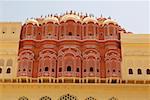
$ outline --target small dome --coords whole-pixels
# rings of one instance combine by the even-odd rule
[[[35,25],[39,25],[38,21],[34,19],[28,19],[30,20],[26,20],[25,24],[26,22],[26,24],[31,23],[34,25],[37,24]]]
[[[53,22],[54,23],[59,23],[59,22],[58,18],[51,16],[53,17],[48,17],[43,20],[43,23]]]
[[[104,25],[109,25],[107,24],[111,23],[115,25],[117,25],[117,22],[116,21],[111,19],[108,19],[104,21],[103,24]]]
[[[81,22],[81,20],[79,16],[77,15],[72,14],[68,14],[63,16],[62,17],[60,20],[60,22],[66,22],[68,20],[74,20],[76,22]]]
[[[98,20],[96,18],[92,17],[87,17],[83,19],[83,23],[87,23],[86,24],[89,22],[98,23]]]

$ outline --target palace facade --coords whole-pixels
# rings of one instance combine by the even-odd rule
[[[149,43],[150,35],[148,34],[136,34],[128,32],[124,29],[114,20],[110,18],[106,18],[102,16],[98,18],[88,15],[81,15],[78,13],[71,11],[60,16],[54,15],[49,15],[45,17],[27,19],[22,25],[20,22],[1,22],[0,25],[0,94],[0,99],[5,100],[57,100],[55,99],[64,100],[148,100],[150,91],[150,41]]]

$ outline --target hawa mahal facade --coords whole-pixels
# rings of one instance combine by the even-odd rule
[[[56,78],[63,77],[73,77],[82,78],[87,77],[110,78],[112,77],[117,78],[121,78],[121,62],[122,60],[121,55],[120,36],[120,32],[124,30],[113,20],[110,18],[105,18],[101,17],[97,19],[91,16],[87,16],[79,15],[71,11],[71,12],[59,17],[51,15],[45,18],[40,18],[27,20],[22,26],[20,39],[19,46],[19,67],[17,72],[17,76],[25,76],[37,78],[38,77],[52,77]]]
[[[27,19],[24,23],[18,22],[0,22],[0,100],[148,100],[150,92],[150,41],[149,43],[150,35],[148,34],[135,34],[128,32],[118,24],[115,20],[101,16],[97,19],[91,15],[84,15],[71,11],[66,13],[63,15],[49,15],[44,17]]]

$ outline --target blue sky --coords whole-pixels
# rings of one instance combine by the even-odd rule
[[[16,21],[14,22],[19,21],[23,22],[28,18],[35,17],[39,17],[42,15],[44,16],[52,13],[53,14],[62,14],[66,12],[67,11],[71,10],[85,13],[92,14],[96,17],[100,17],[101,13],[104,17],[109,17],[110,15],[112,19],[114,19],[123,27],[128,31],[130,31],[134,33],[150,33],[150,1],[146,0],[119,0],[121,1],[115,0],[104,0],[106,1],[98,0],[10,0],[0,0],[0,21],[8,21],[6,22],[12,21],[10,22]]]

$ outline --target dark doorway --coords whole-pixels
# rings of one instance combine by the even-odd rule
[[[68,66],[67,69],[67,71],[71,71],[71,66]]]

